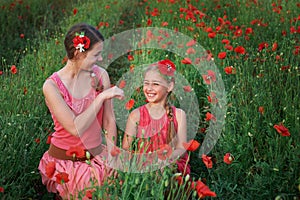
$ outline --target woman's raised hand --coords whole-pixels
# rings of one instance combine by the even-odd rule
[[[121,100],[124,99],[124,91],[118,87],[116,86],[114,86],[110,88],[103,91],[102,96],[103,94],[106,99],[116,98]]]

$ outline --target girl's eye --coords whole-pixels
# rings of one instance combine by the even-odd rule
[[[158,86],[159,86],[159,83],[153,83],[153,85]]]

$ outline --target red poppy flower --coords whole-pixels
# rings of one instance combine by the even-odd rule
[[[75,7],[73,10],[73,15],[76,15],[78,11],[77,7],[76,9]]]
[[[178,183],[178,185],[182,185],[183,181],[183,180],[182,176],[178,176],[175,178]]]
[[[199,198],[201,199],[207,197],[207,196],[216,197],[216,193],[210,190],[208,186],[203,183],[203,182],[199,180],[196,182],[196,186],[195,188],[197,192]]]
[[[187,92],[191,92],[192,89],[191,86],[183,86],[184,91]]]
[[[85,197],[89,198],[87,199],[92,199],[93,197],[94,190],[90,189],[91,190],[86,190],[85,195]]]
[[[190,58],[185,58],[180,62],[183,64],[192,64],[192,62]]]
[[[131,61],[135,60],[134,59],[133,55],[129,54],[128,56],[128,60]]]
[[[183,142],[183,144],[184,148],[188,151],[195,151],[200,145],[200,143],[198,141],[194,140],[190,140],[190,141],[186,143],[187,142]]]
[[[211,159],[212,158],[204,154],[202,156],[202,160],[204,164],[205,164],[207,168],[212,168],[213,164]]]
[[[45,168],[46,174],[48,178],[52,178],[54,174],[56,169],[55,164],[57,163],[53,162],[48,162]]]
[[[125,105],[125,108],[128,110],[132,109],[132,107],[133,107],[135,102],[134,99],[130,99]]]
[[[245,54],[245,48],[241,46],[236,47],[234,50],[236,53],[242,54]]]
[[[121,89],[125,87],[126,85],[126,81],[125,80],[121,80],[119,84],[119,88],[121,88]]]
[[[259,44],[258,51],[262,51],[263,49],[268,48],[269,44],[267,42],[263,42]]]
[[[224,44],[229,44],[231,42],[227,39],[223,39],[222,42]]]
[[[206,71],[209,72],[207,74],[203,75],[202,76],[206,84],[211,84],[211,82],[215,82],[216,81],[216,77],[214,72],[211,70]]]
[[[18,71],[16,66],[14,65],[12,65],[11,68],[11,72],[12,74],[16,74]]]
[[[259,106],[258,111],[263,115],[265,111],[263,106]]]
[[[23,34],[24,33],[20,34],[20,38],[22,39],[26,36]]]
[[[40,138],[36,138],[35,141],[38,145],[40,142]]]
[[[2,187],[0,187],[0,193],[4,193],[4,188]]]
[[[214,115],[209,112],[206,113],[206,118],[205,119],[206,121],[210,121],[211,120],[216,121],[216,119]]]
[[[196,52],[194,48],[191,47],[187,49],[186,53],[189,54],[195,54]]]
[[[233,49],[233,47],[231,45],[227,44],[223,47],[226,49],[230,51],[234,50]]]
[[[187,45],[185,46],[192,46],[196,44],[197,42],[195,40],[191,40],[185,44]]]
[[[248,35],[252,33],[253,33],[253,29],[249,27],[249,28],[246,29],[245,34]]]
[[[236,73],[236,69],[232,66],[228,66],[224,68],[225,73],[228,74],[235,74]]]
[[[226,52],[220,52],[218,55],[219,60],[220,59],[224,59],[226,56]]]
[[[69,181],[69,177],[68,179],[69,175],[68,174],[64,172],[61,172],[55,175],[56,179],[56,182],[59,184],[67,183]]]
[[[277,125],[276,123],[274,126],[274,127],[278,133],[282,136],[290,136],[290,133],[288,129],[281,123]]]
[[[167,144],[162,144],[164,145],[160,145],[158,150],[157,153],[159,159],[161,160],[165,160],[171,156],[172,154],[172,148]]]
[[[175,73],[176,68],[175,64],[171,61],[167,59],[163,60],[162,60],[157,63],[158,68],[161,74],[169,76],[174,76],[174,71]]]
[[[210,32],[212,33],[208,33],[208,37],[210,38],[214,38],[216,35],[216,33],[214,32]]]
[[[69,156],[79,158],[83,158],[85,155],[85,151],[82,147],[78,146],[74,146],[70,147],[66,152],[66,155]]]
[[[114,157],[120,154],[121,152],[121,150],[116,146],[114,146],[110,153],[112,157],[113,156]]]
[[[161,26],[168,26],[168,22],[162,22]]]
[[[272,51],[276,51],[277,47],[278,47],[278,43],[276,42],[274,42],[272,46]]]
[[[224,156],[224,157],[223,161],[227,164],[231,164],[234,160],[234,158],[232,154],[228,153],[227,152]]]
[[[152,19],[149,18],[147,21],[147,26],[151,26],[152,24]]]
[[[218,101],[217,97],[216,99],[216,94],[213,92],[212,91],[208,97],[207,97],[209,102],[213,104],[217,103]]]
[[[49,135],[47,138],[46,144],[51,144],[52,135]]]

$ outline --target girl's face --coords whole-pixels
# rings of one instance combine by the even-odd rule
[[[87,67],[84,67],[88,69],[90,68],[95,64],[97,63],[95,62],[99,62],[103,60],[102,57],[101,52],[102,54],[103,46],[103,42],[98,42],[98,43],[94,45],[92,49],[89,52],[88,50],[84,59],[84,65]]]
[[[144,78],[143,87],[143,91],[146,98],[149,103],[156,103],[164,105],[165,102],[168,94],[173,88],[173,82],[169,83],[165,80],[159,72],[155,70],[151,70],[147,72],[146,73]]]

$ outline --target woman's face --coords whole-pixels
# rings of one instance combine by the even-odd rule
[[[103,60],[101,53],[102,53],[103,47],[103,42],[98,42],[98,43],[94,45],[92,49],[89,51],[87,51],[86,56],[84,59],[84,65],[87,67],[85,68],[90,68],[95,64],[97,63],[95,62],[99,62]]]
[[[170,85],[161,75],[158,71],[154,70],[149,70],[151,71],[146,72],[144,79],[143,86],[143,91],[146,98],[149,103],[159,103],[164,104],[168,94],[171,90],[172,89]]]

